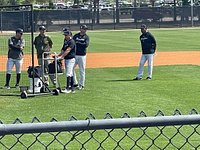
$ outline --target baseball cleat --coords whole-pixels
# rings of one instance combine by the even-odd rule
[[[78,87],[78,84],[74,84],[74,87]]]
[[[152,78],[151,77],[147,77],[146,80],[151,80]]]
[[[79,86],[78,89],[80,90],[84,90],[84,86]]]
[[[19,88],[19,84],[16,84],[15,87],[16,88],[18,89]]]
[[[137,77],[132,80],[141,80],[142,78]]]
[[[5,85],[4,88],[5,89],[10,89],[10,86],[9,85]]]
[[[69,89],[62,90],[64,91],[62,92],[67,94],[72,92],[72,90],[70,89]]]

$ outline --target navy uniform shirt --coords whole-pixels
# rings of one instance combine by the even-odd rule
[[[143,33],[140,37],[141,44],[142,48],[142,54],[154,54],[156,49],[156,41],[154,37],[150,32],[145,32],[147,33]]]
[[[82,35],[79,33],[78,33],[74,35],[73,38],[76,44],[76,55],[85,56],[86,54],[86,49],[89,45],[89,38],[87,34]]]
[[[70,59],[75,58],[76,49],[76,45],[74,40],[72,39],[68,40],[64,40],[64,43],[62,49],[63,51],[67,51],[65,50],[70,47],[71,49],[71,51],[63,58],[66,59]]]
[[[25,45],[25,40],[21,38],[22,39],[16,39],[16,37],[14,36],[12,37],[8,40],[8,45],[9,49],[8,54],[8,58],[16,59],[20,59],[19,60],[23,58],[23,50],[22,50],[19,48],[14,47],[17,46],[24,47]]]

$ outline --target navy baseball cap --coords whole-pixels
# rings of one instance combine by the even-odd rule
[[[21,33],[22,34],[23,33],[23,29],[19,28],[17,28],[16,31],[16,33]]]
[[[66,31],[65,32],[64,30],[63,35],[67,35],[72,36],[72,32],[68,30]]]
[[[40,25],[39,30],[46,30],[45,26],[41,26]]]
[[[88,29],[87,25],[83,24],[85,25],[81,25],[80,28],[81,29],[87,30]]]
[[[147,29],[147,26],[144,24],[142,24],[140,28],[143,29]]]
[[[70,29],[70,27],[64,27],[63,30],[63,32],[71,30]]]

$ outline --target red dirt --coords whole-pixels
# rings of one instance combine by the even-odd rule
[[[141,52],[121,52],[119,53],[88,53],[87,56],[87,63],[86,67],[89,68],[96,68],[115,67],[129,67],[138,66],[139,61],[141,56]],[[154,66],[165,65],[170,65],[185,64],[200,65],[200,52],[198,51],[181,51],[177,52],[158,52],[154,60]],[[25,55],[24,60],[23,69],[21,70],[27,70],[27,66],[31,66],[31,61],[32,60],[31,55]],[[0,62],[0,68],[1,72],[6,70],[6,65],[7,57],[5,56],[1,56]],[[35,56],[35,63],[37,63],[37,60]]]
[[[87,68],[95,68],[114,67],[127,67],[138,66],[140,60],[141,54],[140,52],[125,52],[123,53],[89,53],[87,56]],[[200,65],[200,52],[198,51],[181,51],[179,52],[158,52],[154,59],[154,66],[167,65],[187,64]]]

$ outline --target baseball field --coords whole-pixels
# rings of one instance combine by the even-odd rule
[[[200,41],[199,43],[200,28],[184,28],[179,29],[148,29],[155,36],[158,45],[154,63],[153,79],[151,81],[145,80],[148,68],[144,67],[144,80],[138,81],[131,80],[136,76],[140,57],[140,42],[139,40],[140,30],[100,31],[87,31],[90,38],[90,45],[88,49],[86,76],[86,88],[81,91],[77,90],[75,94],[61,94],[58,96],[42,96],[26,99],[21,99],[17,96],[0,96],[0,120],[6,123],[12,123],[17,117],[23,122],[31,122],[32,118],[36,116],[43,122],[50,121],[53,117],[60,121],[67,120],[72,115],[79,119],[85,119],[90,112],[98,119],[102,119],[108,111],[113,117],[118,118],[126,113],[133,117],[138,116],[139,112],[143,111],[149,116],[154,116],[158,110],[162,110],[165,115],[172,115],[174,110],[178,109],[184,114],[188,114],[194,108],[199,112],[200,105],[199,101],[200,97],[200,81],[199,77],[200,71]],[[47,33],[51,36],[54,43],[53,51],[59,52],[63,41],[63,37],[61,33]],[[65,85],[65,75],[58,76],[63,88]],[[20,92],[12,89],[15,94]],[[2,94],[6,89],[0,89]],[[1,52],[2,56],[7,53]],[[26,54],[30,61],[29,54]],[[23,80],[28,82],[28,78]]]
[[[112,113],[115,117],[119,117],[125,112],[129,113],[134,116],[141,111],[145,111],[149,115],[154,115],[160,109],[169,115],[176,109],[180,109],[183,113],[187,114],[193,107],[198,109],[199,93],[199,80],[198,73],[199,75],[200,53],[199,55],[200,44],[197,39],[200,31],[197,27],[193,29],[152,29],[148,30],[155,36],[158,44],[157,53],[155,57],[155,64],[152,81],[148,81],[144,80],[137,82],[132,81],[132,78],[136,76],[140,55],[140,44],[139,40],[140,30],[108,31],[87,31],[90,38],[90,46],[88,49],[88,55],[86,75],[86,89],[83,91],[78,91],[74,94],[66,95],[62,94],[57,97],[46,96],[40,97],[36,97],[25,100],[23,100],[18,97],[7,97],[1,96],[0,114],[4,114],[0,118],[3,122],[10,123],[16,118],[20,118],[27,123],[35,116],[39,117],[42,121],[47,121],[54,117],[63,120],[72,115],[76,116],[80,119],[84,119],[89,113],[93,113],[98,118],[102,118],[106,112]],[[52,37],[54,44],[53,50],[58,52],[62,45],[63,37],[61,33],[47,33]],[[62,86],[65,87],[65,75],[59,76]],[[145,67],[144,78],[146,77],[146,69]],[[3,81],[3,75],[1,80]],[[27,80],[25,78],[21,80]],[[3,64],[5,65],[5,60]]]

